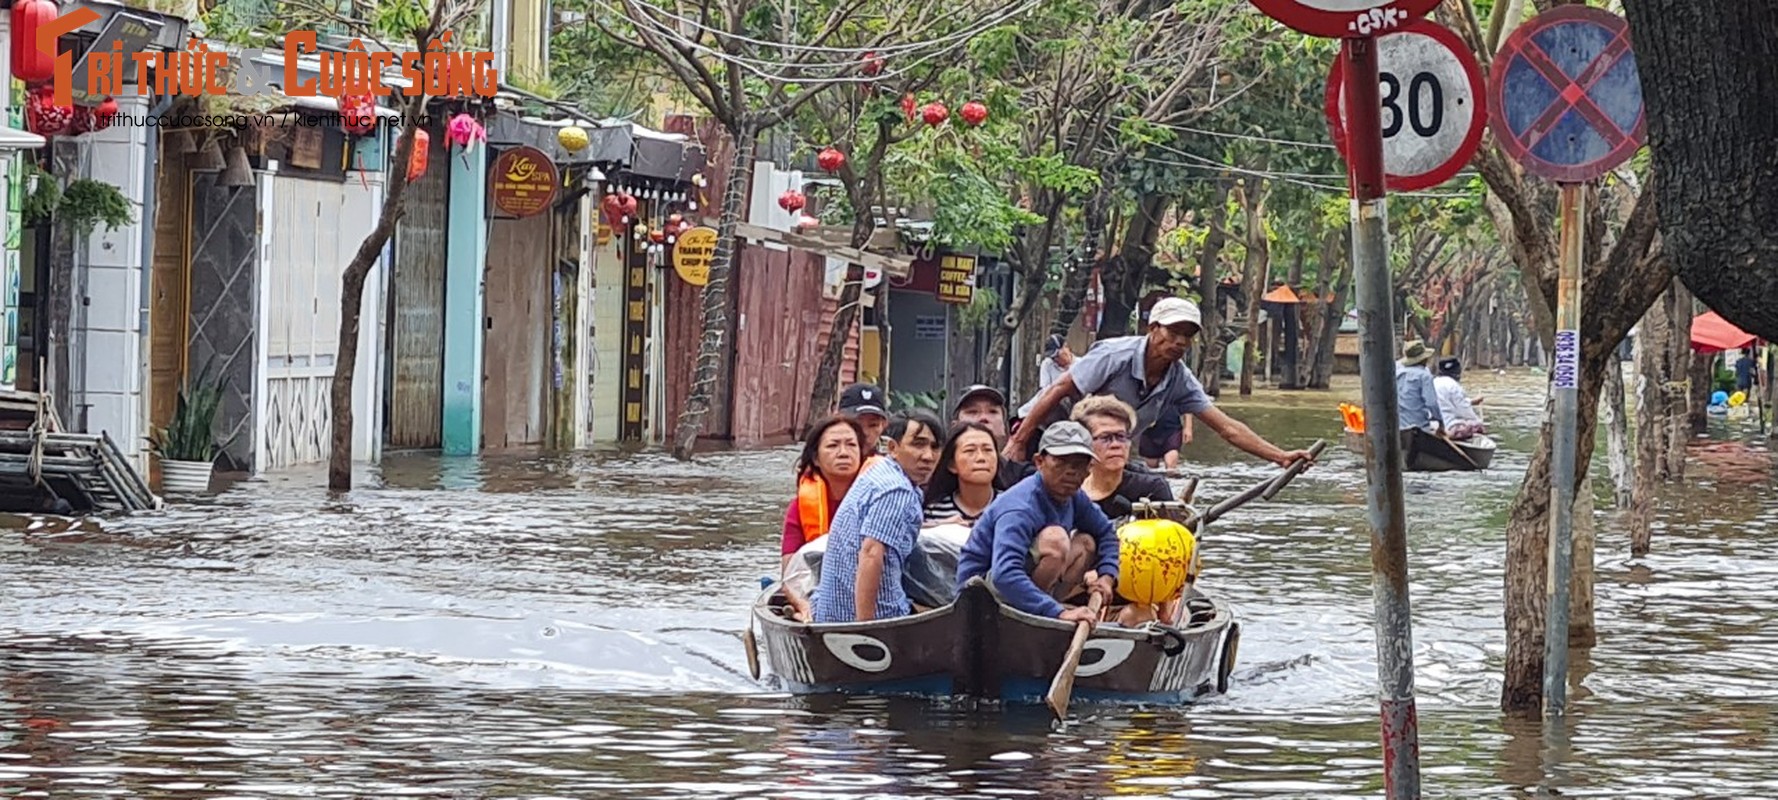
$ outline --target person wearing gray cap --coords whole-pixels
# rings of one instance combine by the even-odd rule
[[[1027,422],[1010,436],[1003,455],[1012,460],[1024,461],[1035,426],[1060,417],[1066,401],[1104,393],[1118,397],[1137,411],[1138,421],[1135,431],[1140,456],[1162,458],[1180,416],[1193,414],[1230,444],[1250,454],[1282,466],[1313,457],[1305,450],[1284,451],[1214,406],[1202,386],[1182,360],[1189,344],[1202,328],[1198,307],[1184,298],[1161,298],[1151,309],[1147,334],[1104,339],[1073,363],[1067,372],[1031,402]],[[1165,417],[1171,419],[1168,425],[1156,425]]]
[[[1079,423],[1066,419],[1045,428],[1035,460],[1038,471],[995,499],[975,522],[959,556],[957,582],[959,590],[975,577],[985,577],[1002,601],[1026,613],[1073,622],[1098,622],[1086,607],[1066,606],[1061,602],[1083,592],[1100,595],[1106,607],[1115,600],[1114,592],[1119,573],[1119,541],[1110,520],[1081,488],[1096,457],[1089,431]]]

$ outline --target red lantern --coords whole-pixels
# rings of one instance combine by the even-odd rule
[[[427,170],[429,154],[429,135],[424,129],[417,129],[415,133],[412,150],[410,154],[406,172],[406,178],[409,183],[413,183],[423,176]]]
[[[882,72],[884,64],[883,59],[873,51],[864,54],[862,70],[864,75],[873,77],[878,75]]]
[[[51,0],[20,0],[12,5],[10,21],[10,63],[12,76],[29,84],[50,80],[54,76],[55,53],[43,53],[37,49],[37,35],[39,28],[55,20],[59,13],[56,3]]]
[[[620,195],[621,207],[621,213],[626,223],[631,219],[635,218],[638,210],[638,203],[636,198],[627,192]]]
[[[817,162],[821,169],[828,172],[837,172],[846,162],[845,154],[834,148],[830,147],[821,151],[817,157]]]
[[[116,119],[119,114],[119,105],[112,97],[107,96],[97,107],[93,112],[92,130],[96,131],[108,128]]]
[[[948,109],[941,103],[934,102],[925,106],[921,112],[922,117],[925,123],[931,126],[936,126],[945,122],[948,117]]]
[[[682,214],[675,212],[667,216],[666,220],[666,224],[669,229],[676,228],[683,224],[684,218]]]
[[[970,126],[977,126],[984,122],[988,115],[988,109],[983,103],[972,101],[964,104],[960,110],[960,116],[965,123]]]
[[[902,98],[900,105],[906,117],[909,121],[913,120],[916,112],[916,101],[914,95],[909,93]]]
[[[793,214],[801,210],[806,204],[806,197],[799,191],[793,190],[789,190],[780,195],[777,203],[785,210]]]
[[[612,193],[605,195],[601,202],[601,209],[608,223],[615,226],[619,224],[622,213],[622,201],[618,194]]]
[[[650,231],[649,236],[650,240],[655,243],[663,243],[666,237],[666,231],[662,229],[655,229]]]
[[[374,100],[368,93],[359,95],[342,95],[339,100],[341,127],[347,134],[359,136],[367,135],[375,129],[376,121],[376,105]]]
[[[26,111],[27,127],[33,132],[43,136],[52,136],[68,132],[74,121],[74,107],[54,105],[54,88],[45,84],[31,90],[27,96]]]

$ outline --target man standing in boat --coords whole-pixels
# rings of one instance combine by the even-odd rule
[[[1073,622],[1097,623],[1088,607],[1067,607],[1061,602],[1083,592],[1100,595],[1104,605],[1110,605],[1118,576],[1119,541],[1111,522],[1081,488],[1096,457],[1088,430],[1076,421],[1060,421],[1046,427],[1035,459],[1037,472],[995,499],[973,526],[959,557],[957,583],[959,590],[975,577],[985,576],[1003,602],[1026,613]]]
[[[943,445],[946,430],[932,414],[915,410],[891,420],[885,432],[889,457],[880,459],[857,478],[834,513],[814,602],[816,623],[854,622],[907,615],[913,609],[903,585],[904,566],[915,553],[924,515],[921,488],[931,477]]]
[[[1198,306],[1182,298],[1170,297],[1158,301],[1151,310],[1147,334],[1104,339],[1075,361],[1066,372],[1032,401],[1026,421],[1010,437],[1003,454],[1010,460],[1023,461],[1037,426],[1061,418],[1064,401],[1095,395],[1113,395],[1136,410],[1139,418],[1134,432],[1141,457],[1162,458],[1177,426],[1156,425],[1165,417],[1176,423],[1185,413],[1194,415],[1234,447],[1281,466],[1312,457],[1306,450],[1287,451],[1277,447],[1213,405],[1201,384],[1181,359],[1202,326]]]
[[[1399,420],[1399,430],[1418,429],[1431,433],[1443,428],[1446,423],[1442,414],[1433,376],[1425,365],[1433,356],[1420,340],[1411,340],[1404,344],[1402,357],[1398,363],[1396,378]]]

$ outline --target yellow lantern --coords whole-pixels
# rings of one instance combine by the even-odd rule
[[[1141,604],[1160,604],[1172,599],[1183,589],[1195,550],[1195,536],[1184,526],[1167,518],[1133,519],[1118,530],[1120,548],[1118,593],[1131,602]]]
[[[558,142],[570,153],[577,153],[588,146],[589,140],[587,132],[577,125],[570,125],[558,131]]]

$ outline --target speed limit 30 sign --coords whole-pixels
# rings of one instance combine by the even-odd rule
[[[1378,35],[1404,26],[1423,17],[1439,5],[1442,0],[1251,0],[1252,4],[1268,16],[1301,33],[1323,38],[1346,38]]]
[[[1488,117],[1485,106],[1485,93],[1478,62],[1456,33],[1429,21],[1419,20],[1376,39],[1378,48],[1385,183],[1391,191],[1414,191],[1439,185],[1459,173],[1479,148]],[[1326,92],[1326,112],[1334,143],[1344,157],[1349,157],[1345,127],[1344,58],[1335,61]]]

